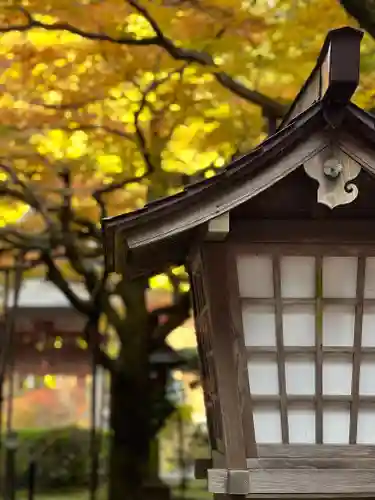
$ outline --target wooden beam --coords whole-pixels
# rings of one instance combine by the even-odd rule
[[[140,225],[137,229],[122,233],[121,226],[117,230],[116,237],[119,241],[119,246],[116,251],[119,263],[125,260],[125,242],[129,250],[135,251],[166,239],[174,237],[198,226],[207,223],[214,218],[226,213],[256,196],[287,176],[327,146],[325,134],[315,133],[299,144],[292,150],[284,155],[279,155],[275,163],[264,169],[254,178],[247,178],[241,183],[236,184],[224,193],[218,193],[199,204],[199,211],[185,211],[183,214],[176,212],[151,224]]]
[[[359,458],[354,461],[349,458],[317,458],[313,457],[305,458],[269,458],[247,459],[247,469],[291,469],[295,468],[302,469],[375,469],[375,458]]]
[[[281,296],[281,279],[280,258],[273,256],[273,279],[275,303],[275,311],[276,343],[276,354],[279,390],[279,401],[281,422],[282,442],[287,444],[289,441],[289,432],[287,406],[287,396],[286,389],[285,356],[283,336],[283,306]]]
[[[287,495],[300,494],[322,495],[371,493],[375,492],[375,477],[374,470],[370,469],[341,469],[337,470],[329,469],[311,469],[307,470],[299,469],[270,469],[266,470],[252,470],[249,475],[250,495],[269,494],[283,494]]]
[[[247,471],[243,470],[213,469],[208,469],[208,491],[215,494],[246,495],[249,497],[261,495],[337,495],[375,494],[375,475],[373,469],[296,469],[252,469]]]
[[[246,452],[240,407],[239,395],[236,389],[238,377],[237,377],[233,345],[234,338],[232,330],[232,322],[228,305],[230,300],[226,266],[228,247],[225,242],[205,242],[203,246],[203,267],[205,271],[204,280],[208,298],[213,350],[216,370],[218,395],[221,408],[221,415],[219,416],[222,420],[225,455],[227,467],[234,468],[246,467]]]
[[[323,395],[321,400],[325,403],[351,403],[353,400],[353,396],[348,394],[349,395],[343,395]],[[255,403],[272,404],[270,403],[276,404],[280,403],[280,395],[252,395],[252,401]],[[316,397],[310,395],[296,394],[294,395],[288,395],[288,403],[316,403]],[[361,395],[359,401],[361,404],[371,405],[375,405],[375,395]]]
[[[302,445],[304,449],[308,447],[308,453],[312,453],[309,457],[306,453],[302,453],[301,456],[278,456],[275,458],[248,458],[246,462],[247,464],[247,469],[292,469],[296,468],[301,469],[331,469],[338,470],[342,469],[346,470],[353,469],[375,469],[375,450],[368,454],[366,445],[358,450],[358,446],[351,447],[349,451],[347,446],[336,446],[336,456],[331,456],[332,445],[324,445],[325,451],[322,453],[322,447],[312,449],[313,445]],[[208,469],[215,467],[213,459],[199,459],[195,461],[195,479],[206,479]],[[360,455],[350,459],[349,453],[358,454]]]
[[[259,457],[267,458],[265,457],[275,458],[279,457],[283,458],[287,457],[292,458],[330,458],[334,459],[343,458],[349,458],[352,460],[356,460],[360,458],[375,458],[375,445],[329,445],[299,444],[286,445],[276,444],[266,444],[262,445],[258,445],[258,453]]]
[[[323,354],[322,350],[323,342],[323,305],[322,301],[323,291],[323,274],[322,257],[318,255],[315,259],[315,295],[316,299],[315,306],[315,385],[315,440],[317,444],[323,443],[323,400],[322,396],[323,392]]]
[[[323,242],[328,251],[331,244],[338,244],[341,246],[347,243],[365,244],[369,246],[369,252],[374,254],[373,245],[375,242],[375,225],[373,219],[361,220],[350,219],[342,220],[329,220],[325,219],[317,220],[306,219],[296,220],[266,220],[255,219],[251,220],[232,220],[229,238],[237,246],[248,243],[291,243],[295,242],[313,244],[320,244]]]
[[[332,469],[336,470],[341,469],[345,470],[354,469],[375,469],[375,446],[357,445],[275,445],[260,445],[260,458],[247,458],[246,463],[247,469],[291,469],[295,468],[302,469]],[[214,461],[210,458],[203,458],[195,461],[195,479],[206,479],[208,470],[215,466]],[[225,468],[219,465],[215,468]]]
[[[359,390],[360,378],[361,355],[362,337],[362,329],[364,306],[364,301],[365,274],[366,262],[365,257],[361,256],[358,259],[357,275],[356,296],[357,301],[355,311],[354,338],[354,347],[351,391],[352,397],[352,401],[350,409],[350,418],[349,441],[350,444],[355,444],[357,440],[358,424],[358,419],[360,400]]]
[[[355,354],[355,347],[351,346],[323,346],[321,350],[323,354],[334,354],[338,355],[349,354]],[[260,354],[264,355],[277,354],[277,347],[273,346],[247,346],[246,351],[249,359],[253,354]],[[314,354],[315,350],[315,346],[285,346],[284,349],[284,353],[290,355]],[[361,350],[362,354],[373,355],[375,354],[375,347],[363,347]]]
[[[215,241],[219,241],[224,240],[229,233],[230,229],[230,216],[229,212],[213,219],[208,222],[207,227],[206,240]]]
[[[245,345],[245,337],[242,310],[242,300],[240,296],[238,271],[237,264],[237,257],[234,251],[233,245],[228,245],[227,275],[229,298],[229,305],[233,334],[233,346],[235,358],[235,368],[237,375],[237,383],[239,402],[245,443],[246,457],[257,457],[257,452],[253,414],[248,373],[248,362],[247,349]]]

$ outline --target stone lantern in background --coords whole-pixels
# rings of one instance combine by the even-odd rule
[[[179,194],[151,203],[139,211],[103,220],[108,266],[133,277],[160,272],[168,266],[185,264],[189,270],[212,455],[206,466],[209,491],[216,494],[251,496],[375,496],[375,118],[353,104],[351,98],[358,84],[361,32],[351,28],[341,28],[328,34],[315,67],[276,133],[249,153],[235,160],[214,177],[188,186]]]

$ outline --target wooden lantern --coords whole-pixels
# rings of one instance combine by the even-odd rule
[[[139,211],[104,220],[104,230],[108,265],[113,269],[135,276],[160,272],[168,266],[186,264],[190,275],[212,456],[207,467],[209,491],[218,494],[258,497],[339,496],[375,496],[375,118],[353,104],[351,99],[359,80],[359,50],[362,33],[350,27],[329,32],[315,67],[276,133],[251,152],[234,161],[212,178],[191,185],[176,195],[151,203]]]

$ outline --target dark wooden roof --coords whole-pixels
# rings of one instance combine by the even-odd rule
[[[344,27],[339,29],[331,30],[328,34],[325,40],[315,66],[305,83],[302,87],[282,121],[279,128],[283,128],[287,124],[291,122],[296,116],[306,109],[318,99],[324,98],[337,103],[345,103],[351,98],[358,84],[360,63],[360,45],[363,35],[362,31],[348,27]]]
[[[206,223],[244,203],[279,180],[272,177],[270,170],[282,161],[284,176],[297,168],[307,159],[324,147],[319,131],[338,127],[374,144],[375,118],[350,103],[350,99],[358,84],[359,70],[359,45],[362,33],[351,28],[343,28],[329,33],[315,67],[277,132],[247,154],[230,163],[215,176],[190,185],[175,195],[157,200],[134,212],[105,219],[103,226],[107,264],[111,270],[123,270],[125,265],[131,267],[135,274],[157,272],[169,263],[182,264],[188,247]]]

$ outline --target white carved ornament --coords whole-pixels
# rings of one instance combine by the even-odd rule
[[[329,146],[312,158],[305,162],[304,169],[308,175],[319,182],[317,201],[327,206],[332,209],[337,206],[351,203],[358,197],[358,188],[352,181],[360,174],[361,167],[357,162],[345,153],[337,146]]]

